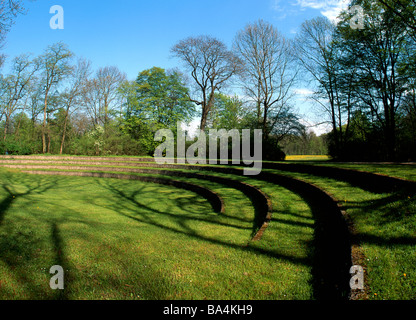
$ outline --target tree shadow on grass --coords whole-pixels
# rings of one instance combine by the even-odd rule
[[[336,202],[331,197],[314,186],[302,181],[285,176],[271,173],[262,173],[256,178],[279,185],[300,196],[310,208],[315,221],[314,226],[314,238],[312,242],[308,244],[311,253],[310,262],[312,266],[312,279],[311,283],[314,291],[314,298],[318,300],[348,300],[350,290],[349,283],[350,278],[349,269],[352,264],[351,257],[351,245],[349,231],[344,219]]]
[[[207,210],[206,206],[202,204],[201,205],[202,214],[194,211],[194,205],[202,198],[197,195],[185,198],[178,198],[174,200],[175,204],[173,207],[167,207],[162,211],[154,207],[160,204],[159,198],[155,200],[155,206],[151,206],[152,203],[145,204],[136,200],[139,196],[147,193],[146,186],[140,186],[130,195],[123,190],[115,186],[107,179],[101,179],[97,182],[110,192],[127,201],[115,204],[119,213],[120,210],[131,211],[132,207],[131,206],[142,209],[141,211],[141,217],[144,221],[143,222],[151,224],[156,221],[151,217],[157,214],[175,220],[178,224],[187,225],[186,221],[189,222],[204,222],[213,224],[224,227],[229,227],[244,230],[249,230],[250,228],[242,226],[238,224],[227,223],[220,221],[222,217],[216,214],[208,214],[212,210]],[[173,213],[177,207],[184,213]],[[191,204],[193,209],[188,209]],[[192,233],[196,232],[192,229]]]
[[[68,300],[68,292],[70,291],[68,287],[71,283],[70,273],[68,275],[69,265],[65,255],[65,246],[62,238],[60,232],[59,225],[55,221],[51,223],[51,241],[52,241],[55,254],[55,265],[61,266],[64,271],[64,290],[58,289],[56,290],[55,299],[58,300]]]
[[[163,210],[157,210],[135,200],[140,194],[140,189],[133,195],[128,194],[121,188],[114,186],[107,180],[99,180],[101,184],[120,199],[112,206],[119,214],[132,220],[152,226],[173,233],[187,236],[191,239],[195,239],[222,246],[244,252],[250,252],[257,255],[262,255],[289,262],[295,265],[312,266],[314,295],[316,299],[329,299],[344,298],[345,288],[349,282],[349,274],[345,272],[345,253],[349,251],[344,247],[345,241],[348,237],[344,238],[345,234],[339,234],[340,225],[337,217],[332,215],[338,210],[329,199],[324,199],[321,195],[317,196],[313,191],[295,184],[289,180],[275,179],[268,175],[268,178],[272,182],[285,187],[303,197],[311,208],[317,220],[315,236],[315,241],[311,246],[315,251],[313,259],[293,256],[277,250],[269,250],[243,244],[238,244],[201,234],[194,226],[196,222],[208,223],[215,227],[238,228],[242,226],[221,221],[216,217],[197,215],[188,209],[185,201],[177,204],[187,213],[183,214],[172,213],[173,209],[168,207]],[[65,259],[59,253],[64,251],[63,243],[60,232],[58,221],[55,225],[51,223],[51,239],[54,244],[56,255],[56,261],[65,264]],[[50,293],[45,293],[38,289],[34,288],[34,297],[50,297]],[[9,199],[4,204],[3,218],[13,201]],[[31,283],[26,273],[19,275],[21,281]],[[49,189],[39,185],[39,190],[35,189],[28,194],[35,192],[45,192]],[[169,225],[161,223],[164,217],[176,222]],[[34,248],[31,243],[27,248],[17,248],[17,253]],[[15,196],[10,188],[9,196]],[[63,294],[58,298],[65,298],[69,297]],[[135,212],[134,208],[140,209]],[[343,287],[339,287],[340,283]]]
[[[192,239],[200,240],[238,250],[251,252],[257,254],[269,256],[274,258],[288,261],[294,264],[308,265],[309,259],[303,258],[295,257],[260,248],[250,247],[247,243],[241,244],[232,243],[205,235],[201,234],[198,230],[189,226],[196,221],[201,221],[209,223],[215,226],[236,228],[243,229],[248,229],[234,225],[213,220],[203,219],[193,216],[191,211],[189,215],[171,214],[168,207],[163,211],[154,209],[136,201],[135,197],[129,196],[122,190],[111,184],[111,182],[106,181],[102,182],[103,186],[116,195],[120,197],[120,201],[113,203],[113,208],[117,213],[135,221],[153,226],[176,234],[180,234],[188,236]],[[171,218],[175,218],[177,227],[165,225],[159,221],[163,221],[163,217]],[[137,208],[141,210],[132,210],[132,206]],[[124,212],[132,212],[131,214]],[[157,214],[157,218],[153,217]]]
[[[3,174],[1,181],[0,186],[6,195],[0,204],[0,228],[5,236],[0,237],[0,260],[13,273],[15,281],[22,287],[26,289],[24,294],[30,299],[35,299],[42,298],[49,299],[51,295],[35,283],[30,272],[32,265],[31,261],[35,259],[42,240],[34,238],[30,227],[22,229],[18,228],[19,225],[23,225],[25,221],[19,222],[19,218],[15,217],[8,224],[5,219],[7,214],[14,202],[21,198],[24,198],[31,195],[38,195],[46,192],[56,186],[56,179],[48,179],[46,180],[41,178],[35,179],[21,175]],[[14,188],[17,184],[21,190],[24,186],[25,192],[19,192]]]
[[[0,227],[4,220],[6,214],[12,203],[18,199],[18,198],[28,196],[32,194],[41,194],[47,191],[52,188],[56,185],[56,179],[49,179],[46,183],[38,178],[35,184],[33,180],[25,179],[24,182],[16,180],[11,181],[7,175],[3,175],[1,184],[0,182],[0,187],[6,192],[6,196],[0,203]],[[23,193],[13,190],[13,185],[15,184],[23,185],[27,190]]]
[[[327,196],[318,193],[311,187],[301,182],[297,183],[290,179],[282,176],[270,174],[270,176],[263,176],[265,180],[271,181],[297,193],[309,204],[316,220],[315,227],[315,238],[310,248],[314,250],[312,270],[315,296],[318,299],[344,299],[348,298],[350,276],[348,271],[351,264],[351,244],[370,244],[386,248],[390,248],[416,245],[416,236],[407,235],[397,236],[394,230],[394,224],[415,214],[414,209],[414,200],[408,195],[413,193],[411,189],[400,189],[379,199],[355,202],[349,202],[343,206],[343,210],[358,209],[366,215],[367,223],[384,228],[387,235],[382,235],[359,232],[352,237],[336,203]],[[385,191],[385,185],[377,191]],[[389,230],[389,224],[393,224],[393,229]],[[388,190],[395,189],[388,186]]]
[[[297,265],[312,266],[312,284],[314,292],[314,298],[320,300],[347,300],[350,292],[349,283],[350,278],[349,271],[351,264],[351,245],[348,230],[336,202],[320,190],[304,182],[287,177],[267,174],[258,176],[257,179],[277,184],[301,196],[311,209],[315,220],[315,231],[314,240],[308,244],[311,257],[297,257],[278,250],[272,250],[246,245],[240,245],[204,235],[190,227],[193,217],[189,215],[177,217],[177,227],[161,224],[162,219],[156,219],[152,217],[156,211],[152,208],[145,207],[142,203],[138,203],[134,198],[125,194],[122,190],[110,185],[107,186],[108,190],[125,200],[114,203],[114,208],[118,213],[135,221],[148,224],[163,230],[185,235],[191,238],[230,248],[267,256]],[[171,217],[168,207],[165,211],[157,211],[158,217]],[[131,211],[131,205],[141,209],[135,214],[125,213]],[[211,224],[221,226],[215,221],[207,221]]]
[[[407,190],[411,193],[416,191],[416,182],[412,181],[408,181],[401,179],[378,174],[350,169],[341,168],[333,166],[324,166],[303,164],[295,163],[297,164],[289,163],[285,164],[281,163],[264,163],[264,168],[300,173],[304,173],[313,175],[337,180],[346,182],[355,187],[374,193],[390,193],[399,190]]]
[[[389,235],[380,236],[375,234],[365,233],[361,232],[357,234],[357,240],[361,243],[373,244],[384,247],[390,247],[407,245],[409,246],[416,245],[416,232],[412,237],[411,235],[399,236],[394,236],[395,232],[390,229],[390,225],[396,225],[398,222],[403,223],[404,219],[413,217],[416,213],[413,208],[415,204],[415,199],[408,196],[408,192],[395,192],[395,193],[387,195],[383,198],[357,202],[351,201],[344,207],[347,209],[358,209],[366,215],[367,219],[367,224],[373,225],[378,231],[382,231],[380,228],[384,229],[385,234],[392,233]]]

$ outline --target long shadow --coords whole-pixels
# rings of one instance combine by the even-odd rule
[[[14,192],[10,187],[16,181],[11,182],[6,180],[4,175],[3,178],[3,182],[1,186],[8,195],[4,198],[0,204],[0,227],[4,220],[6,214],[12,203],[20,197],[24,197],[33,194],[40,194],[45,192],[54,187],[56,183],[56,179],[52,179],[46,184],[42,187],[42,182],[37,181],[37,185],[32,186],[30,182],[28,184],[20,183],[26,187],[27,191],[23,193]]]
[[[381,237],[365,233],[361,233],[358,237],[361,243],[374,244],[378,246],[386,247],[386,248],[390,247],[405,246],[412,246],[416,245],[416,237],[410,237],[406,236],[400,237],[389,237],[391,238]]]
[[[263,163],[263,168],[268,169],[274,169],[284,171],[299,173],[304,173],[327,178],[343,181],[348,183],[354,186],[373,193],[389,193],[397,191],[401,189],[406,190],[411,193],[416,191],[416,182],[406,180],[368,172],[358,171],[358,170],[316,165],[285,163]]]
[[[272,207],[270,199],[259,189],[253,186],[247,184],[240,181],[218,176],[199,174],[189,172],[185,172],[177,170],[161,170],[137,168],[121,168],[117,167],[113,168],[105,167],[95,167],[93,171],[108,172],[131,172],[145,174],[160,175],[172,177],[183,177],[209,181],[221,184],[241,191],[250,199],[254,207],[255,215],[252,232],[253,237],[256,233],[268,219],[272,211]],[[93,167],[83,166],[73,166],[69,167],[55,166],[42,166],[20,165],[12,167],[31,169],[46,169],[50,168],[59,169],[66,169],[70,168],[74,170],[91,170]],[[216,199],[207,193],[203,194],[200,192],[201,194],[209,199],[217,211],[221,211],[221,206]],[[155,166],[152,164],[139,164],[142,166],[148,165]],[[122,165],[122,163],[113,163],[113,165]],[[198,191],[194,186],[194,191]]]
[[[117,211],[118,214],[138,222],[146,223],[155,227],[178,234],[184,235],[211,243],[224,246],[229,248],[256,253],[257,254],[269,256],[277,259],[281,259],[295,264],[310,265],[309,259],[296,257],[278,253],[260,248],[252,247],[248,245],[231,243],[202,235],[198,233],[198,231],[190,228],[188,223],[195,219],[190,216],[182,217],[178,219],[178,225],[182,227],[185,226],[184,230],[177,229],[169,226],[164,225],[151,217],[155,211],[154,209],[145,206],[126,194],[122,191],[113,186],[109,186],[109,190],[113,192],[118,196],[140,209],[134,216],[123,212],[127,210],[131,212],[131,207],[126,205],[124,201],[112,204]],[[170,217],[171,216],[168,212],[157,211],[158,216],[166,216]],[[214,224],[218,224],[214,221],[208,221]]]
[[[408,200],[408,193],[396,192],[380,199],[357,202],[350,202],[348,206],[345,206],[345,209],[355,208],[359,208],[364,212],[371,214],[376,215],[377,219],[372,223],[381,226],[401,221],[407,216],[415,215],[416,212],[412,211],[412,201],[413,200]],[[376,235],[360,232],[357,236],[357,240],[362,243],[374,244],[380,246],[388,247],[408,245],[416,245],[416,233],[414,237],[408,236],[385,236],[381,237]],[[393,208],[387,205],[398,202],[402,205],[398,208]],[[408,205],[405,201],[409,201]]]
[[[176,213],[174,214],[156,209],[142,203],[137,202],[136,196],[140,195],[143,191],[142,189],[137,190],[130,195],[126,194],[123,190],[118,189],[106,180],[99,180],[98,183],[105,188],[114,194],[124,199],[128,200],[128,202],[152,214],[156,213],[167,217],[175,219],[178,221],[187,221],[185,220],[203,222],[214,224],[219,226],[235,228],[235,229],[248,230],[249,228],[236,224],[232,224],[219,221],[216,218],[219,216],[213,216],[210,218],[204,218],[195,216],[195,211],[190,211],[183,205],[177,205],[184,211],[189,213],[187,214],[180,214]],[[132,210],[128,206],[122,205],[123,209],[128,210]],[[149,218],[148,222],[150,223],[154,221]],[[148,217],[145,213],[142,213],[144,217]],[[197,200],[198,196],[193,199]],[[193,200],[189,200],[191,204]]]
[[[267,195],[257,188],[240,181],[218,176],[185,172],[177,170],[161,170],[137,168],[119,168],[97,167],[93,169],[101,172],[130,172],[163,176],[176,177],[181,177],[208,181],[217,183],[240,191],[246,195],[251,201],[254,207],[254,216],[252,232],[253,237],[262,226],[269,218],[272,212],[272,205],[270,200]],[[212,204],[216,211],[222,211],[223,216],[225,214],[224,210],[220,210],[223,208],[216,197],[202,190],[198,190],[195,185],[188,189],[184,183],[181,187],[198,193],[207,198]],[[80,166],[74,167],[70,166],[72,170],[91,170],[91,167]],[[47,166],[27,166],[26,169],[47,169]],[[65,169],[69,167],[51,166],[51,168],[60,169]],[[23,169],[26,166],[22,166]]]
[[[0,227],[3,223],[3,221],[6,213],[9,208],[15,199],[15,195],[9,190],[7,186],[3,185],[2,188],[9,194],[1,201],[0,206]]]
[[[13,177],[8,174],[2,174],[2,180],[1,187],[6,193],[6,197],[0,202],[0,229],[1,227],[6,235],[0,238],[0,259],[10,270],[14,270],[14,277],[21,287],[27,288],[27,293],[33,299],[37,299],[40,297],[48,298],[48,293],[42,290],[33,280],[28,272],[21,265],[29,265],[35,254],[37,246],[38,239],[32,239],[30,230],[21,230],[15,229],[13,223],[5,223],[5,217],[10,208],[13,203],[20,198],[35,194],[41,194],[53,188],[56,184],[56,179],[50,179],[45,182],[42,178],[37,181],[33,179],[10,179]],[[26,188],[26,192],[17,192],[12,188],[16,183]]]
[[[313,243],[310,243],[310,251],[313,252],[312,258],[299,258],[262,249],[253,248],[249,246],[246,248],[201,235],[195,230],[190,230],[189,226],[183,222],[179,225],[186,227],[184,231],[160,224],[148,215],[141,212],[140,217],[134,217],[124,214],[119,210],[121,214],[137,221],[148,223],[154,226],[177,233],[179,233],[224,246],[246,250],[299,264],[312,266],[312,284],[315,298],[321,300],[347,300],[350,292],[349,283],[350,278],[349,269],[352,264],[351,257],[351,244],[347,225],[335,200],[319,188],[302,181],[282,175],[264,172],[252,178],[280,185],[300,196],[311,208],[315,221],[315,234]],[[233,168],[186,166],[187,169],[195,169],[201,171],[210,171],[242,176],[244,170]],[[165,165],[164,168],[179,168],[175,165]],[[123,192],[116,192],[119,196],[123,197]],[[163,211],[159,214],[167,215]],[[126,201],[132,198],[125,197]],[[138,207],[143,208],[142,203]],[[131,202],[137,206],[136,202]]]
[[[312,282],[315,298],[321,300],[347,300],[349,296],[350,290],[349,284],[350,278],[349,270],[352,264],[351,249],[351,240],[347,224],[336,201],[325,192],[319,188],[303,181],[283,175],[263,171],[258,175],[251,178],[276,184],[285,188],[300,196],[308,204],[312,211],[315,221],[315,235],[313,243],[310,244],[313,254],[312,261]],[[227,167],[204,167],[189,165],[184,167],[192,170],[205,171],[209,171],[241,176],[244,174],[243,170],[237,168]],[[164,165],[163,168],[178,168],[178,165]]]
[[[67,261],[65,257],[64,248],[64,244],[60,232],[59,228],[56,222],[52,222],[51,227],[51,239],[54,247],[55,257],[55,265],[61,266],[64,271],[64,289],[62,290],[58,289],[56,295],[56,300],[68,300],[68,286],[71,282],[69,276],[66,272],[68,269],[68,265]]]
[[[349,285],[349,269],[352,263],[351,258],[351,245],[348,228],[337,204],[331,197],[316,187],[299,180],[280,175],[268,173],[262,173],[256,178],[277,184],[299,195],[309,206],[315,219],[315,224],[314,228],[315,232],[313,241],[310,245],[310,249],[313,253],[312,260],[312,283],[314,290],[314,297],[319,300],[344,300],[348,299],[350,290]]]

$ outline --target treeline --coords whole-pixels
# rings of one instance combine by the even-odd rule
[[[414,0],[385,1],[369,0],[353,0],[350,5],[362,9],[364,14],[360,17],[355,10],[348,10],[342,13],[340,21],[336,26],[323,18],[318,18],[304,22],[297,38],[298,58],[314,85],[313,98],[330,120],[332,131],[329,135],[329,152],[335,159],[350,160],[384,160],[391,161],[416,159],[416,114],[415,93],[416,25],[415,20],[416,8]],[[354,28],[351,19],[361,19],[362,28]]]
[[[416,121],[415,40],[414,7],[411,0],[394,1],[355,0],[350,4],[360,6],[364,9],[363,29],[352,28],[350,23],[355,13],[349,10],[342,13],[339,23],[335,24],[322,17],[305,21],[295,39],[287,39],[271,24],[261,20],[249,24],[237,33],[231,49],[218,39],[208,36],[190,37],[178,42],[171,50],[172,55],[182,62],[183,69],[167,70],[157,67],[141,71],[135,81],[128,80],[123,72],[110,65],[93,71],[89,61],[76,57],[64,43],[50,45],[39,58],[24,54],[11,61],[9,72],[0,76],[0,152],[12,154],[46,153],[61,154],[112,155],[152,155],[158,144],[153,140],[156,130],[168,128],[176,132],[177,122],[188,123],[197,116],[201,118],[200,129],[209,134],[209,129],[261,129],[263,133],[263,159],[276,160],[285,158],[282,148],[289,154],[319,154],[328,153],[336,160],[403,160],[416,159]],[[302,84],[309,87],[314,93],[311,97],[322,111],[323,119],[332,125],[332,132],[318,138],[301,124],[299,116],[295,110],[295,88]]]
[[[328,155],[328,148],[329,140],[328,134],[325,134],[318,136],[312,131],[303,131],[303,133],[294,135],[287,135],[280,143],[283,152],[287,155]]]

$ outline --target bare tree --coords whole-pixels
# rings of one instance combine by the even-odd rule
[[[87,81],[82,93],[84,102],[86,105],[88,114],[89,114],[94,124],[94,127],[98,125],[103,125],[105,128],[109,122],[111,114],[116,110],[119,109],[119,104],[122,103],[118,88],[126,79],[126,75],[120,71],[117,67],[112,66],[108,67],[100,68],[93,79]]]
[[[241,69],[241,61],[230,51],[229,51],[224,43],[210,36],[201,36],[197,37],[190,37],[177,43],[171,50],[174,56],[182,60],[190,73],[195,83],[198,93],[196,98],[189,97],[190,101],[202,107],[202,114],[200,130],[205,131],[208,116],[214,104],[215,98],[215,93],[219,92],[227,83],[231,77],[238,73]]]
[[[99,93],[96,87],[96,79],[89,79],[86,83],[82,90],[82,100],[84,104],[86,112],[90,119],[94,127],[94,128],[100,124],[99,100]]]
[[[22,3],[22,0],[0,0],[0,47],[1,49],[6,36],[14,22],[14,19],[20,14],[24,14],[25,10]],[[5,62],[5,56],[0,54],[0,69]],[[33,1],[35,0],[30,0]]]
[[[39,114],[41,114],[43,110],[43,104],[44,102],[42,97],[43,95],[41,84],[40,85],[41,79],[39,78],[35,78],[29,90],[30,92],[30,97],[28,103],[29,110],[30,114],[30,118],[34,126],[38,118]]]
[[[25,9],[23,5],[23,0],[0,0],[0,46],[4,42],[6,35],[9,31],[14,22],[14,20],[17,16],[17,15],[25,13]],[[1,65],[1,58],[0,60],[0,67]]]
[[[290,113],[290,100],[293,96],[292,89],[296,79],[297,74],[294,62],[291,42],[278,32],[278,30],[270,24],[260,19],[257,23],[249,24],[242,30],[238,33],[235,39],[233,49],[244,64],[244,71],[241,75],[243,86],[248,97],[255,103],[258,121],[265,138],[269,135],[275,126],[279,123],[280,119]]]
[[[301,26],[300,31],[296,39],[297,48],[296,53],[300,63],[311,79],[313,83],[317,84],[317,89],[311,97],[329,117],[334,138],[335,151],[339,155],[343,143],[347,136],[350,123],[352,98],[351,86],[353,73],[341,72],[341,56],[334,40],[335,25],[325,17],[318,17],[313,19],[305,21]],[[350,70],[353,70],[353,60],[350,65]]]
[[[66,137],[67,126],[71,108],[75,110],[77,109],[74,107],[81,105],[81,96],[84,88],[91,74],[91,63],[84,59],[79,59],[76,66],[72,71],[70,78],[69,84],[62,96],[63,103],[65,107],[65,116],[62,135],[60,150],[60,154],[62,154]]]
[[[3,140],[6,140],[8,129],[12,115],[18,108],[21,101],[29,92],[31,81],[33,80],[34,76],[38,69],[38,65],[29,59],[29,55],[22,55],[14,59],[12,69],[12,74],[0,79],[0,100],[3,107],[3,112],[5,119],[4,135]]]
[[[44,115],[42,129],[42,135],[43,153],[47,153],[46,135],[47,125],[48,103],[51,91],[55,88],[66,78],[72,73],[72,67],[70,64],[73,54],[67,47],[65,44],[60,42],[48,47],[45,53],[39,57],[39,63],[42,69],[42,84],[44,96],[44,108],[43,113]]]

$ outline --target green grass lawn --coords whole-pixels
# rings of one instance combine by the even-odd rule
[[[190,191],[149,183],[111,179],[32,175],[13,170],[0,169],[0,299],[275,299],[314,299],[316,287],[313,271],[313,262],[315,226],[312,210],[300,196],[278,185],[248,177],[229,175],[207,171],[202,173],[240,180],[259,188],[269,196],[273,205],[272,220],[260,241],[250,241],[254,230],[254,208],[247,196],[240,191],[210,181],[168,176],[163,177],[202,185],[219,194],[225,200],[226,212],[221,215],[215,213],[207,201]],[[353,221],[359,238],[368,280],[368,295],[370,299],[403,300],[416,299],[416,195],[400,192],[379,194],[334,179],[307,174],[263,169],[267,171],[290,176],[317,185],[333,195],[340,201]],[[349,168],[416,180],[416,175],[412,165],[340,164],[305,160],[301,163]],[[62,265],[65,270],[66,289],[61,293],[49,289],[49,268],[56,264]]]
[[[403,179],[409,180],[416,181],[416,165],[412,164],[354,164],[342,163],[338,164],[330,163],[319,163],[319,165],[323,165],[334,166],[341,168],[357,170],[386,175]]]
[[[213,183],[207,183],[212,190],[219,192],[226,202],[227,210],[224,216],[214,213],[208,202],[192,192],[155,184],[123,180],[52,176],[36,176],[0,169],[0,299],[313,299],[309,258],[311,248],[305,244],[312,240],[313,230],[310,210],[297,196],[281,188],[265,187],[271,193],[279,211],[261,243],[249,243],[253,227],[254,211],[250,202],[241,192]],[[49,289],[49,268],[57,264],[63,266],[65,271],[65,290],[59,292]]]

